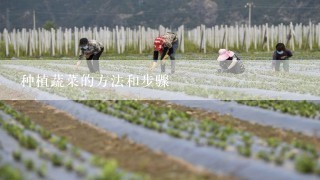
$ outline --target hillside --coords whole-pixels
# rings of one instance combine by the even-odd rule
[[[36,24],[39,28],[48,20],[54,21],[57,26],[67,27],[82,26],[111,26],[119,25],[130,26],[143,25],[151,27],[156,27],[160,24],[170,27],[175,27],[184,24],[188,27],[191,28],[200,24],[205,24],[209,26],[217,24],[225,24],[246,23],[248,18],[248,10],[243,6],[249,1],[241,0],[176,0],[172,1],[168,0],[100,0],[93,1],[77,0],[30,0],[26,1],[10,0],[5,0],[1,2],[0,11],[0,30],[6,27],[15,28],[21,28],[23,27],[32,28],[33,24],[32,17],[34,9],[36,13]],[[252,0],[255,5],[253,9],[252,24],[272,23],[277,24],[282,22],[287,23],[291,21],[296,22],[308,23],[308,21],[318,22],[320,18],[317,8],[320,8],[319,3],[315,0],[285,0],[281,1],[273,0],[266,1],[262,0]]]

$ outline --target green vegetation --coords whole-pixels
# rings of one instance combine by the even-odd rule
[[[19,170],[15,169],[14,168],[7,165],[0,165],[0,179],[3,180],[21,180],[23,179],[21,174]]]
[[[52,29],[56,29],[57,28],[55,23],[52,21],[46,21],[43,26],[44,29],[50,31]]]
[[[35,167],[34,163],[32,159],[26,159],[25,161],[24,159],[24,164],[27,170],[32,171],[33,171]]]
[[[123,119],[131,123],[155,130],[161,133],[165,133],[173,137],[185,139],[192,141],[199,145],[207,145],[216,147],[225,150],[228,146],[232,139],[232,144],[236,149],[240,155],[247,157],[256,157],[264,161],[281,165],[293,159],[297,171],[307,173],[317,173],[317,159],[313,168],[311,158],[318,159],[319,155],[314,145],[307,144],[299,141],[295,141],[290,144],[286,144],[277,138],[261,139],[262,143],[260,145],[252,135],[235,129],[230,126],[222,126],[209,119],[198,119],[186,112],[180,110],[176,110],[170,107],[161,107],[142,101],[77,101],[104,113]],[[238,103],[270,109],[294,115],[299,115],[310,118],[316,118],[319,114],[319,105],[305,101],[264,101],[237,101]],[[6,111],[10,113],[29,129],[36,130],[43,138],[48,140],[62,151],[68,150],[66,139],[53,137],[50,133],[40,129],[30,122],[28,118],[22,118],[18,113],[8,110]],[[68,161],[64,162],[62,157],[51,155],[51,161],[58,166],[64,165],[66,169],[71,170],[73,169],[80,174],[85,169],[78,166],[74,167],[72,162]],[[25,147],[32,148],[32,140],[29,136],[20,138]],[[264,150],[256,152],[251,148],[252,144],[262,146]],[[110,165],[102,175],[112,173],[113,165]],[[17,129],[5,125],[6,129],[11,129],[11,131],[22,131]],[[98,162],[95,163],[101,166],[106,162]],[[307,154],[307,156],[301,155],[302,154]],[[19,137],[22,135],[14,135]],[[280,154],[275,153],[280,151]]]
[[[244,101],[239,100],[238,103],[243,104],[250,106],[255,106],[260,107],[266,109],[270,109],[275,111],[279,111],[293,115],[298,115],[309,118],[315,118],[315,117],[320,115],[320,105],[311,102],[303,101],[296,101],[276,100],[261,100],[255,101],[257,100]]]
[[[281,142],[280,140],[273,138],[269,138],[267,141],[268,145],[271,147],[275,148],[279,146]]]
[[[63,164],[63,157],[57,154],[52,154],[51,157],[51,161],[54,166],[62,166]]]
[[[36,170],[38,175],[38,176],[43,178],[44,177],[45,177],[47,173],[47,169],[45,164],[43,164]]]
[[[295,166],[296,170],[302,173],[311,173],[315,171],[316,169],[316,161],[310,156],[306,154],[303,154],[298,156],[295,162]]]
[[[279,166],[283,164],[285,160],[283,156],[279,155],[281,156],[276,156],[274,160],[274,162],[277,164],[275,165],[279,165]]]
[[[300,141],[293,141],[292,145],[283,143],[283,142],[276,138],[269,138],[264,140],[260,139],[258,144],[251,134],[237,130],[229,126],[225,127],[218,124],[210,120],[204,119],[194,119],[191,115],[184,111],[173,109],[169,107],[158,106],[146,101],[131,101],[127,100],[125,101],[77,101],[102,112],[128,121],[134,124],[140,125],[158,131],[156,127],[160,127],[164,130],[160,133],[165,133],[177,138],[181,138],[193,141],[198,145],[204,145],[213,146],[220,149],[225,150],[227,146],[234,146],[235,142],[229,144],[237,135],[238,137],[237,144],[241,143],[241,145],[236,145],[236,149],[240,155],[247,157],[254,157],[270,163],[274,163],[279,166],[284,164],[284,162],[295,160],[297,156],[302,153],[308,153],[315,158],[319,157],[317,151],[313,145],[304,143]],[[256,146],[261,143],[267,145],[260,146],[267,150],[261,150],[257,152],[251,150],[253,142]],[[96,158],[95,163],[98,164],[102,164]],[[158,124],[155,126],[151,124]]]
[[[48,131],[43,128],[38,128],[38,131],[43,139],[48,140],[51,138],[52,134]]]
[[[30,136],[28,135],[24,135],[22,128],[19,128],[19,127],[12,124],[10,124],[6,123],[5,125],[4,123],[4,129],[6,129],[8,133],[14,137],[16,139],[17,139],[21,146],[25,147],[25,148],[33,150],[37,148],[38,144],[36,140]]]
[[[17,118],[16,120],[21,123],[22,127],[15,123],[11,122],[6,122],[0,118],[1,129],[3,127],[4,131],[5,130],[20,143],[21,146],[27,149],[36,150],[39,157],[44,160],[50,161],[54,166],[59,167],[63,166],[67,171],[71,171],[75,170],[79,176],[86,176],[87,174],[86,169],[81,165],[75,167],[73,159],[67,158],[67,154],[57,153],[53,153],[44,149],[40,145],[33,137],[29,135],[25,135],[24,128],[29,129],[38,134],[45,140],[47,140],[57,147],[60,151],[65,151],[69,150],[68,145],[66,138],[62,137],[54,137],[51,133],[40,127],[34,125],[32,121],[27,117],[21,114],[10,107],[4,104],[4,102],[0,101],[0,110],[5,112],[13,117]],[[116,161],[112,160],[105,160],[100,157],[96,157],[96,160],[100,160],[101,164],[97,166],[101,173],[100,176],[104,179],[109,176],[115,179],[120,179],[123,175],[118,171],[118,167]],[[15,161],[20,162],[23,160],[23,163],[26,169],[30,171],[34,171],[39,177],[46,177],[47,173],[46,164],[43,162],[41,166],[37,167],[32,159],[23,159],[22,157],[23,153],[19,150],[17,150],[12,152],[12,156]],[[4,176],[5,177],[13,177],[9,180],[21,179],[20,174],[13,169],[6,166],[0,166],[0,179],[2,180]],[[88,163],[87,160],[82,158],[81,155],[80,150],[75,147],[71,146],[70,150],[72,154],[72,156],[79,160],[85,164]],[[24,127],[25,124],[28,128]],[[9,178],[4,178],[5,180]],[[14,175],[17,177],[16,179]]]
[[[13,151],[12,154],[13,158],[17,161],[21,161],[21,156],[22,158],[21,151]]]
[[[267,162],[269,162],[271,160],[270,155],[268,152],[264,151],[259,151],[256,156],[257,156],[258,159],[261,159]]]
[[[120,180],[122,176],[122,174],[118,172],[117,173],[117,168],[118,166],[116,161],[112,160],[109,160],[111,161],[107,161],[109,162],[105,164],[103,168],[102,173],[100,176],[101,179],[105,179]]]
[[[48,140],[53,144],[59,149],[63,151],[67,150],[67,144],[68,144],[67,140],[63,137],[60,138],[56,137],[52,137]]]
[[[250,147],[246,146],[238,146],[237,149],[239,154],[240,154],[246,157],[250,157],[251,155],[251,151]]]
[[[75,167],[75,172],[76,172],[78,176],[85,176],[87,172],[86,171],[84,167],[80,165],[79,165]]]
[[[64,164],[66,169],[69,171],[72,171],[74,168],[73,161],[71,159],[67,159],[69,160],[66,160],[65,164]]]

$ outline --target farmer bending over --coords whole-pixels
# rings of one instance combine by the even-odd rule
[[[234,52],[226,50],[227,49],[220,49],[219,52],[219,56],[217,60],[218,61],[220,62],[219,66],[220,64],[221,69],[218,70],[218,72],[232,73],[236,74],[240,74],[244,72],[245,70],[244,64],[242,62],[236,55]]]
[[[276,46],[276,50],[273,54],[273,61],[272,66],[275,70],[276,71],[280,71],[280,64],[283,63],[283,65],[284,71],[289,72],[289,58],[293,56],[292,52],[290,50],[286,49],[285,45],[282,43],[278,43]]]
[[[79,43],[80,49],[81,52],[79,56],[79,60],[77,63],[77,70],[81,62],[80,60],[85,56],[89,70],[92,73],[100,73],[99,64],[99,59],[104,49],[104,46],[99,42],[95,40],[89,40],[86,38],[81,38]]]
[[[174,33],[168,32],[163,35],[156,38],[154,42],[154,49],[153,60],[154,60],[152,68],[154,68],[157,62],[159,56],[160,54],[161,66],[161,72],[165,73],[165,64],[164,60],[166,59],[167,55],[170,57],[171,63],[171,73],[172,75],[175,71],[175,53],[178,47],[178,39],[176,34]]]

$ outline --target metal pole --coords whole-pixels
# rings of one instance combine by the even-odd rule
[[[9,32],[10,29],[10,22],[9,15],[10,11],[7,7],[6,12],[6,27]]]
[[[251,3],[248,3],[245,5],[246,6],[244,7],[249,9],[249,17],[248,20],[249,18],[248,23],[248,27],[251,27],[251,20],[252,12],[252,8],[254,5],[252,1]]]
[[[33,10],[33,29],[36,29],[36,23],[35,10]]]

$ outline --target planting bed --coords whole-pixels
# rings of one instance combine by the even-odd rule
[[[39,179],[43,178],[54,179],[76,179],[99,178],[112,177],[116,179],[125,178],[130,178],[141,179],[140,177],[132,174],[125,175],[125,172],[117,168],[117,163],[114,161],[101,159],[98,162],[99,157],[95,157],[69,144],[65,138],[56,136],[43,128],[34,124],[29,118],[19,113],[2,102],[0,102],[1,129],[0,130],[2,147],[0,153],[5,156],[6,161],[23,172],[28,175],[30,179]]]
[[[293,61],[290,73],[275,73],[266,67],[271,65],[271,61],[245,62],[249,70],[242,75],[220,74],[215,72],[217,65],[209,61],[177,61],[175,74],[167,76],[169,86],[161,87],[156,85],[128,87],[128,83],[118,87],[114,87],[110,81],[99,87],[101,75],[109,76],[116,75],[124,76],[123,81],[129,82],[129,74],[142,80],[146,74],[154,77],[167,74],[159,74],[158,70],[148,71],[149,61],[101,61],[101,74],[90,74],[92,87],[72,87],[68,88],[36,87],[38,81],[30,82],[30,87],[22,87],[21,82],[23,75],[46,75],[49,80],[54,80],[57,74],[67,77],[70,73],[78,76],[74,79],[80,82],[87,73],[85,65],[75,70],[73,61],[5,61],[0,64],[0,89],[7,94],[2,94],[2,116],[0,132],[8,138],[1,143],[7,145],[0,150],[2,156],[9,152],[13,156],[0,159],[0,169],[10,167],[19,174],[26,174],[32,178],[42,178],[42,173],[53,179],[60,178],[73,179],[106,175],[107,172],[120,179],[132,178],[171,179],[231,179],[318,179],[320,172],[320,142],[320,119],[319,62]],[[104,160],[102,166],[96,166],[89,161],[96,155],[113,160]],[[81,155],[80,159],[73,154],[74,145],[87,151],[78,150]],[[12,99],[33,101],[10,101]],[[19,136],[10,131],[19,131]],[[82,164],[77,169],[73,164]],[[27,154],[28,159],[24,159],[24,153]],[[25,121],[25,116],[32,117]],[[54,164],[61,164],[57,168]],[[51,158],[42,158],[47,155]],[[144,84],[140,80],[138,84]]]

